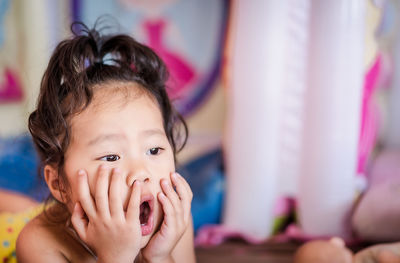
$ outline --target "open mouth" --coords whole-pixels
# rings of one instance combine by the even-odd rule
[[[146,195],[141,197],[140,212],[139,217],[142,233],[143,236],[148,235],[153,231],[153,221],[154,223],[153,214],[153,196],[151,195]]]
[[[145,201],[140,206],[140,215],[139,217],[141,226],[142,225],[146,225],[148,221],[149,216],[151,211],[150,207],[149,202]]]

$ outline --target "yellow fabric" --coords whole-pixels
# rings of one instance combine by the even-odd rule
[[[27,222],[43,211],[43,204],[36,207],[20,213],[0,213],[0,262],[5,263],[16,263],[16,251],[15,253],[16,242],[18,235]]]

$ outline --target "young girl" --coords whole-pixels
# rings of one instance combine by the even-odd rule
[[[186,125],[180,115],[175,111],[168,98],[165,87],[167,71],[163,63],[153,51],[126,35],[102,35],[94,29],[89,31],[83,24],[84,29],[72,38],[61,42],[54,51],[42,80],[37,109],[29,116],[29,128],[42,161],[45,180],[55,201],[46,207],[44,211],[25,226],[17,240],[17,262],[195,262],[193,243],[193,231],[190,211],[192,196],[191,189],[185,180],[175,172],[175,155],[184,145],[187,135]]]

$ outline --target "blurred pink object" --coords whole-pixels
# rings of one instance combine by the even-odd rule
[[[148,44],[162,59],[165,63],[168,68],[170,75],[167,83],[169,94],[174,98],[182,94],[182,93],[188,85],[194,79],[195,75],[195,69],[191,67],[187,61],[181,56],[177,53],[174,53],[167,49],[166,45],[163,41],[163,33],[167,22],[163,19],[159,19],[155,21],[148,21],[143,24],[147,32],[148,36]]]
[[[6,68],[4,72],[4,79],[3,83],[0,83],[0,103],[20,101],[23,97],[23,95],[20,83],[16,75],[8,68]]]
[[[312,240],[317,239],[328,239],[332,237],[328,236],[317,236],[307,235],[307,234],[303,232],[301,228],[295,224],[292,224],[287,227],[287,228],[284,235],[289,240],[294,240],[303,241],[303,242]]]
[[[263,239],[258,239],[252,236],[243,233],[238,231],[233,230],[226,226],[222,225],[206,225],[199,229],[195,239],[195,246],[216,246],[221,244],[225,241],[230,238],[240,238],[247,242],[251,244],[259,244],[266,241]]]
[[[285,197],[278,198],[274,208],[274,215],[275,217],[282,216],[288,216],[291,212],[292,210],[296,208],[297,204],[295,199],[291,197],[283,196]]]
[[[371,172],[369,176],[369,187],[358,204],[353,214],[352,221],[352,225],[358,237],[370,241],[377,241],[381,242],[388,241],[396,241],[400,240],[400,157],[400,151],[390,151],[386,150],[379,154],[375,161],[373,162]]]
[[[365,77],[362,104],[361,128],[358,149],[358,158],[357,173],[365,175],[366,165],[368,158],[374,147],[377,135],[378,128],[379,122],[379,110],[376,104],[372,99],[374,93],[378,86],[378,82],[381,72],[382,56],[378,55],[375,62],[368,72]]]

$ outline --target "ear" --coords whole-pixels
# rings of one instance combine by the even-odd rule
[[[65,203],[65,198],[62,197],[65,196],[65,188],[62,183],[62,182],[59,177],[58,170],[58,169],[50,165],[45,165],[44,170],[44,177],[50,191],[53,197],[62,203]]]

